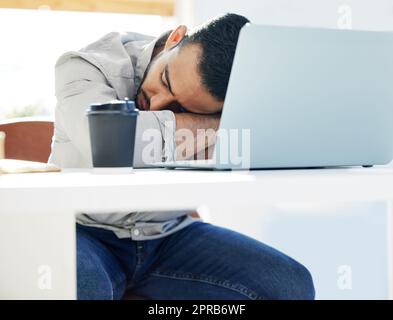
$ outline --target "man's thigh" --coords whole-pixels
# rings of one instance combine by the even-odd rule
[[[126,276],[115,255],[94,234],[96,230],[99,233],[103,232],[95,228],[88,228],[83,226],[77,225],[77,299],[90,300],[97,299],[102,300],[111,299],[120,299],[124,294],[126,286]]]
[[[309,272],[299,263],[282,253],[254,239],[230,230],[202,222],[197,222],[165,238],[161,245],[154,263],[150,269],[139,281],[133,290],[137,294],[153,299],[312,299],[314,295],[313,283]]]

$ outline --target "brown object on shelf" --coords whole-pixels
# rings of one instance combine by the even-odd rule
[[[54,128],[53,122],[48,118],[40,118],[18,118],[4,121],[0,121],[0,131],[2,131],[6,134],[4,150],[5,149],[4,158],[42,162],[47,162],[51,151],[51,144]]]
[[[5,138],[6,134],[2,131],[0,131],[0,159],[4,159],[5,157]]]

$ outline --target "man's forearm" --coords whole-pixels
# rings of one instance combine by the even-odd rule
[[[179,159],[187,159],[205,150],[214,146],[216,137],[216,131],[218,130],[220,119],[220,115],[203,115],[188,113],[175,113],[176,123],[176,128],[175,139],[177,147],[176,158]]]

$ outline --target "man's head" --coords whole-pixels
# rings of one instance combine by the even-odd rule
[[[163,48],[158,48],[160,52],[152,60],[147,69],[143,80],[137,94],[137,103],[140,108],[146,110],[159,110],[168,108],[176,111],[185,110],[196,113],[216,113],[222,110],[238,38],[240,30],[249,20],[242,16],[234,14],[227,14],[212,20],[193,31],[190,35],[187,35],[187,29],[184,25],[179,26],[169,34],[164,35],[165,42],[162,37],[159,41],[164,42]]]

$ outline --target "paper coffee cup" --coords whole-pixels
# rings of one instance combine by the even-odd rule
[[[101,104],[94,104],[89,107],[87,111],[92,155],[93,167],[97,168],[120,167],[133,167],[135,136],[138,111],[135,107],[135,102],[127,100],[121,101],[113,101]]]

